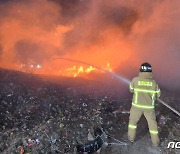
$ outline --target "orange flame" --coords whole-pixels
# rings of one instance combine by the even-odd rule
[[[103,73],[103,71],[99,70],[92,66],[87,67],[81,66],[75,66],[74,64],[74,66],[66,68],[67,69],[61,70],[59,71],[59,75],[61,75],[71,77],[84,76],[90,73],[94,72],[99,73]],[[107,63],[107,65],[104,69],[112,72],[112,68],[111,68],[109,63]]]

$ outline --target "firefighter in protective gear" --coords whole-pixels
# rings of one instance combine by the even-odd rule
[[[156,98],[160,97],[160,95],[161,93],[157,83],[156,82],[153,78],[152,72],[152,68],[150,64],[148,63],[143,63],[140,68],[140,72],[138,77],[136,77],[131,81],[130,86],[130,90],[133,94],[132,106],[130,112],[129,122],[128,129],[128,138],[132,143],[134,140],[136,135],[137,123],[142,115],[144,115],[148,123],[149,130],[151,137],[152,142],[154,146],[159,146],[160,140],[159,142],[158,129],[155,115],[154,106],[154,105]]]

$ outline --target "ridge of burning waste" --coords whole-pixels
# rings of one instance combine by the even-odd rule
[[[75,65],[65,68],[59,69],[56,73],[52,73],[55,75],[59,75],[67,77],[81,77],[86,76],[87,78],[87,75],[93,72],[100,73],[106,73],[102,70],[100,70],[92,66]],[[49,73],[45,67],[39,64],[32,64],[28,65],[26,64],[22,64],[16,69],[23,72],[39,74],[47,74]],[[111,67],[109,61],[106,66],[107,67],[102,67],[103,69],[108,71],[111,72],[112,72],[113,69]]]
[[[62,71],[61,70],[58,72],[64,76],[68,76],[72,77],[73,75],[73,77],[82,76],[86,74],[88,74],[92,72],[104,73],[104,71],[100,70],[99,70],[96,68],[92,66],[87,67],[79,66],[79,67],[74,65],[73,67],[70,67]],[[108,62],[107,65],[104,69],[108,71],[112,72],[112,68],[110,68],[110,64]]]

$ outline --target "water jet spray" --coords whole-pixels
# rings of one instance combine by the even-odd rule
[[[86,65],[91,66],[98,69],[103,71],[116,79],[122,81],[124,83],[128,84],[128,85],[130,84],[130,80],[129,80],[126,78],[115,73],[109,71],[105,69],[95,65],[92,65],[88,63],[81,61],[71,59],[63,57],[59,57],[57,58],[52,58],[55,59],[60,59],[73,62],[78,63],[80,63]],[[180,112],[179,112],[170,106],[162,100],[159,98],[157,98],[157,101],[165,106],[175,113],[179,116],[180,116]]]

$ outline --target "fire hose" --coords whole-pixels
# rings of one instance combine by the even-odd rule
[[[173,108],[169,105],[159,98],[156,100],[168,108],[179,116],[180,116],[180,112],[179,112]]]
[[[59,57],[55,58],[52,59],[60,59],[73,62],[78,63],[80,63],[86,65],[91,66],[98,69],[103,71],[114,77],[119,80],[120,80],[129,85],[130,84],[130,80],[126,79],[126,78],[114,73],[107,70],[98,66],[89,64],[89,63],[84,62],[80,61],[67,58],[63,57]],[[159,98],[158,97],[157,101],[168,108],[169,109],[179,116],[180,116],[180,112],[179,112],[165,102]]]

